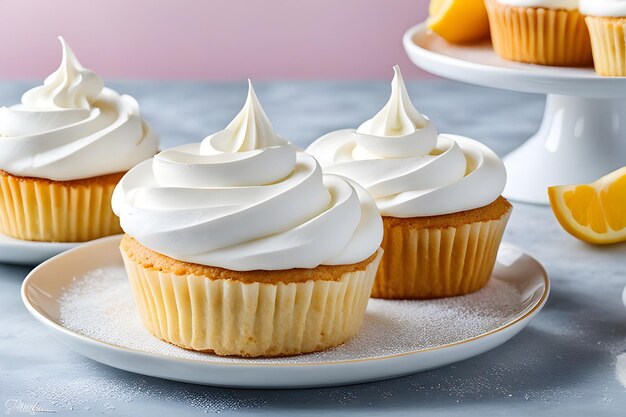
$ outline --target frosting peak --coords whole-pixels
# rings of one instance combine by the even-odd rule
[[[206,154],[212,154],[224,152],[242,152],[274,146],[285,145],[287,142],[276,134],[272,125],[260,104],[250,80],[248,80],[248,92],[246,101],[242,109],[229,124],[225,129],[221,131],[209,136],[203,140],[201,147],[201,151]]]
[[[141,118],[138,104],[135,99],[104,87],[100,77],[80,64],[66,42],[60,37],[63,53],[60,67],[46,78],[43,85],[31,89],[23,95],[21,104],[0,108],[0,169],[17,176],[44,178],[59,181],[75,180],[126,171],[135,165],[153,156],[158,150],[158,138]]]
[[[382,215],[401,218],[442,215],[482,207],[496,200],[503,190],[506,179],[505,167],[499,157],[486,146],[472,139],[450,135],[438,135],[433,123],[414,109],[407,94],[397,68],[392,87],[392,97],[380,113],[357,129],[344,129],[324,135],[305,150],[317,159],[326,173],[341,175],[351,179],[365,187],[374,199]],[[402,128],[388,128],[389,125]]]
[[[418,111],[414,107],[408,94],[399,66],[393,66],[394,73],[394,77],[391,84],[391,95],[389,100],[385,106],[371,119],[363,123],[356,132],[370,135],[391,137],[408,135],[422,128],[428,124],[428,120]]]
[[[83,67],[63,38],[58,37],[62,47],[62,60],[58,69],[45,79],[44,84],[28,91],[22,95],[22,105],[41,110],[74,109],[89,109],[104,87],[102,79],[95,73]]]

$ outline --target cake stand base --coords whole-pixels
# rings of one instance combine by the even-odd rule
[[[504,160],[507,169],[508,179],[504,194],[508,198],[519,201],[540,204],[548,204],[547,186],[573,184],[591,182],[606,174],[626,165],[626,99],[598,99],[548,94],[543,120],[538,132],[520,147],[506,156]]]

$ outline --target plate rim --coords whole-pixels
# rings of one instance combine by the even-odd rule
[[[38,321],[44,325],[52,328],[70,337],[89,344],[116,350],[123,353],[150,357],[161,360],[208,366],[232,367],[230,366],[251,367],[319,367],[333,365],[344,365],[368,362],[390,360],[410,356],[418,355],[426,352],[446,350],[487,338],[519,324],[533,316],[541,310],[547,302],[551,289],[550,279],[544,266],[536,258],[512,244],[505,242],[501,244],[518,251],[531,259],[537,266],[543,280],[543,290],[539,299],[520,316],[508,323],[474,337],[443,345],[374,358],[348,359],[337,361],[294,363],[272,363],[220,362],[216,361],[182,358],[120,346],[89,337],[70,329],[50,319],[40,312],[30,300],[27,292],[27,288],[33,276],[50,263],[57,261],[57,257],[65,256],[91,246],[107,243],[116,239],[121,239],[122,235],[114,235],[87,242],[55,256],[45,261],[30,271],[24,280],[21,287],[21,295],[22,301],[29,313]]]
[[[38,265],[61,253],[75,248],[84,243],[92,242],[93,240],[85,242],[59,242],[33,241],[20,239],[0,233],[0,249],[10,253],[6,255],[0,255],[0,264],[23,266],[31,266]],[[15,255],[16,251],[21,254]]]
[[[59,242],[37,241],[33,241],[20,239],[12,237],[2,233],[0,233],[0,246],[9,246],[22,248],[24,247],[35,246],[39,248],[59,248],[66,247],[72,249],[81,244],[91,242]]]
[[[501,71],[505,71],[526,76],[546,78],[552,77],[556,78],[579,79],[583,78],[579,76],[570,74],[552,75],[543,75],[528,71],[523,68],[503,67],[501,66],[476,62],[457,57],[444,54],[425,48],[421,46],[413,40],[414,37],[428,30],[427,23],[425,21],[410,27],[403,35],[403,42],[405,46],[409,46],[413,49],[418,49],[423,53],[433,56],[440,60],[462,63],[464,65],[480,68],[488,68]],[[524,65],[530,68],[534,68],[533,64],[527,64],[520,62],[510,61],[511,64]],[[602,80],[607,79],[598,77],[583,77],[585,79]],[[550,69],[558,69],[558,67],[544,66]],[[584,68],[570,67],[566,67],[572,69],[586,69]],[[463,47],[463,45],[454,45],[458,47]],[[592,67],[588,68],[593,72]],[[617,77],[618,79],[625,77]],[[470,44],[466,46],[472,46]]]
[[[623,89],[626,77],[603,77],[596,74],[592,67],[586,68],[567,67],[573,70],[590,70],[582,74],[557,73],[558,67],[542,66],[509,61],[522,67],[507,67],[493,64],[476,62],[459,57],[448,55],[422,47],[414,41],[414,37],[425,34],[428,29],[426,20],[410,27],[402,36],[402,46],[413,64],[426,71],[450,79],[471,84],[506,90],[540,94],[556,94],[596,98],[626,99],[626,94],[613,91],[618,86]],[[467,81],[467,77],[454,77],[446,75],[442,75],[437,71],[431,71],[433,65],[443,66],[449,72],[450,67],[457,68],[461,67],[475,73],[489,72],[500,77],[500,82],[489,81],[489,77],[484,77],[484,82]],[[428,65],[429,69],[425,69],[415,61],[414,56],[420,56]],[[553,70],[551,73],[538,73],[536,67]],[[564,86],[576,85],[573,91],[566,94]],[[518,84],[508,85],[510,80],[515,80]],[[597,88],[601,88],[600,92],[589,91]],[[506,87],[502,79],[507,79]],[[584,94],[576,90],[585,90]],[[518,83],[523,80],[523,87]],[[579,87],[582,83],[584,88]]]

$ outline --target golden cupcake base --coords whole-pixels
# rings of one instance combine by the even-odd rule
[[[499,3],[497,0],[485,0],[489,17],[493,47],[497,54],[506,59],[526,63],[554,66],[563,66],[576,67],[592,65],[593,61],[590,38],[584,17],[576,10],[569,10],[523,7],[517,7]]]
[[[485,286],[491,277],[498,250],[512,207],[504,197],[499,197],[496,201],[482,208],[447,215],[404,219],[383,216],[384,230],[384,238],[381,246],[385,252],[380,265],[372,291],[372,297],[391,299],[427,299],[462,295],[477,291]]]
[[[626,76],[626,18],[619,18],[587,16],[586,21],[590,33],[595,69],[598,74],[604,76]]]
[[[15,176],[0,170],[0,233],[20,240],[55,242],[82,242],[106,236],[122,233],[118,218],[114,214],[111,207],[111,196],[116,185],[125,173],[119,173],[72,181],[54,181],[45,179]]]
[[[125,235],[120,247],[135,299],[144,325],[155,337],[183,348],[225,355],[248,357],[288,356],[324,350],[344,343],[352,338],[361,327],[377,268],[382,254],[382,249],[364,261],[354,265],[322,266],[311,269],[295,269],[284,271],[252,271],[240,272],[177,261],[146,248],[130,237]]]

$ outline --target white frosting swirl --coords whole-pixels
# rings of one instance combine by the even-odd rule
[[[503,191],[506,180],[505,168],[499,157],[486,146],[472,139],[453,135],[438,135],[432,122],[415,110],[409,98],[399,69],[396,65],[391,98],[385,107],[371,120],[362,124],[357,130],[351,129],[341,130],[322,136],[305,150],[317,159],[326,173],[343,175],[364,186],[375,200],[382,215],[403,218],[440,215],[478,208],[489,204],[497,199]],[[380,133],[399,132],[401,136]]]
[[[158,138],[142,120],[136,100],[104,87],[101,78],[80,64],[65,41],[60,37],[63,50],[61,66],[45,80],[44,84],[27,91],[22,97],[22,104],[0,108],[0,168],[14,175],[63,181],[87,178],[125,171],[154,155],[158,149]]]
[[[313,157],[297,150],[276,135],[250,86],[246,105],[225,130],[205,138],[201,144],[188,144],[165,151],[133,168],[119,183],[113,195],[113,209],[120,218],[123,230],[148,248],[178,260],[236,270],[278,270],[296,268],[311,268],[321,265],[350,264],[365,260],[377,250],[382,239],[382,221],[374,202],[363,188],[339,176],[322,175],[321,167]]]
[[[251,81],[248,79],[248,93],[246,101],[242,109],[225,129],[207,137],[202,143],[202,152],[206,154],[211,154],[243,152],[267,147],[287,144],[287,142],[276,134],[268,118],[260,104],[253,88]]]
[[[579,4],[579,0],[497,0],[500,4],[505,4],[517,7],[526,7],[541,8],[554,9],[573,10],[577,9]]]
[[[580,0],[580,11],[582,14],[602,17],[626,17],[626,0]]]

